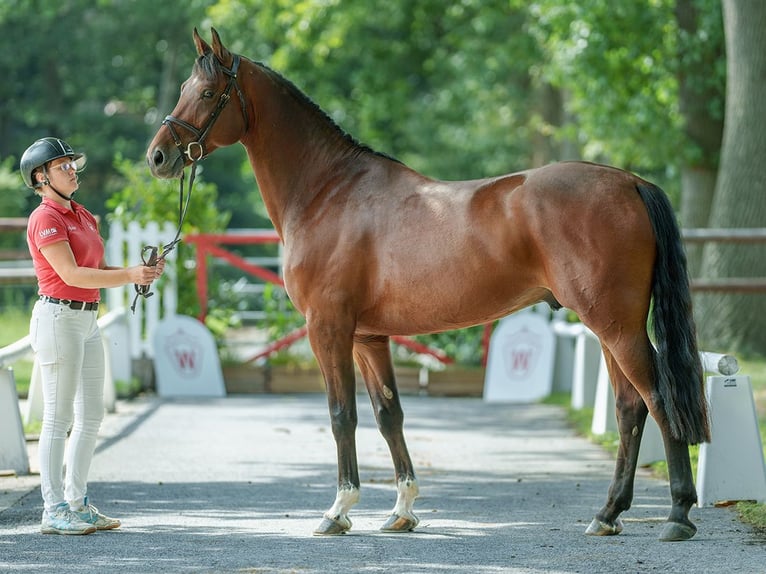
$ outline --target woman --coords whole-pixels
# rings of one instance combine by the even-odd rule
[[[27,239],[38,282],[40,299],[35,303],[30,324],[30,339],[40,369],[44,404],[42,429],[39,442],[41,488],[44,505],[41,528],[43,534],[84,534],[120,527],[120,521],[101,514],[87,499],[87,477],[104,411],[103,393],[105,372],[104,354],[97,319],[100,289],[128,284],[148,285],[163,272],[164,260],[155,266],[107,267],[104,257],[104,247],[94,215],[71,198],[79,186],[77,173],[86,164],[86,157],[58,138],[48,137],[35,142],[21,155],[20,168],[25,184],[41,196],[41,202],[28,219]],[[71,435],[66,449],[67,434],[71,427]],[[63,471],[66,450],[66,477]]]

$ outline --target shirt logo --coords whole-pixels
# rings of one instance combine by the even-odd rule
[[[53,227],[55,228],[50,228],[44,229],[39,232],[39,236],[42,238],[46,238],[57,234],[58,232],[57,228]]]

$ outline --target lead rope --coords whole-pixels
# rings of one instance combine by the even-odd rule
[[[183,170],[179,180],[179,221],[177,231],[173,240],[169,243],[164,245],[160,251],[159,246],[155,246],[147,245],[142,248],[141,257],[144,266],[155,267],[159,261],[164,260],[169,253],[173,250],[180,241],[182,229],[188,210],[191,198],[192,191],[196,173],[197,161],[193,159],[189,182],[188,191],[184,204],[184,179],[185,173]],[[139,296],[147,299],[154,294],[150,289],[151,285],[144,285],[134,284],[134,288],[136,293],[130,310],[134,315]],[[147,259],[146,255],[147,251],[149,255]]]

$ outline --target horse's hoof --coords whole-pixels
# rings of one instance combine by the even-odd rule
[[[584,533],[587,535],[598,536],[607,536],[620,534],[623,529],[623,522],[618,518],[613,525],[608,524],[595,518],[594,518]]]
[[[661,541],[683,541],[691,538],[697,533],[697,528],[692,524],[687,524],[675,522],[667,522],[663,528],[660,538]]]
[[[411,514],[408,516],[403,516],[395,514],[391,514],[385,524],[380,529],[381,531],[390,532],[403,532],[412,531],[417,525],[419,521],[415,516]]]
[[[325,516],[319,526],[314,530],[313,534],[317,536],[325,536],[342,535],[351,528],[351,521],[346,517],[340,517],[337,519],[332,519]]]

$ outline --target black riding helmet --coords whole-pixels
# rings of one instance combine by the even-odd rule
[[[70,157],[77,164],[77,171],[81,170],[85,167],[87,160],[86,156],[81,153],[75,153],[69,144],[60,139],[53,137],[46,137],[36,141],[26,149],[21,158],[20,163],[20,170],[25,184],[30,188],[35,188],[40,187],[44,183],[35,183],[32,178],[34,170],[43,166],[49,162],[64,157]]]

